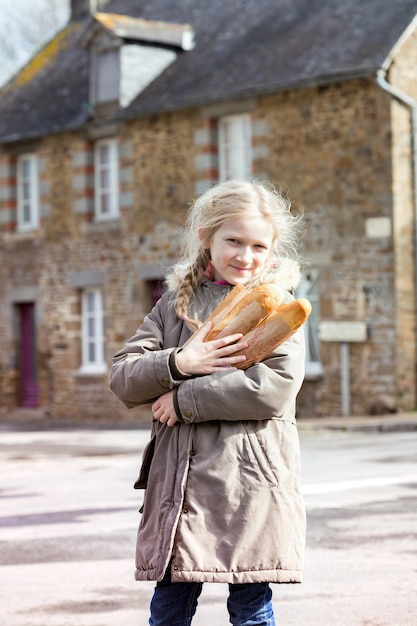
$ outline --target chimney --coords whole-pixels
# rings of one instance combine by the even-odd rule
[[[105,10],[105,6],[108,4],[109,0],[71,0],[71,21],[76,21],[81,20],[87,17],[91,14]]]
[[[90,13],[90,0],[71,0],[70,7],[71,5],[71,21],[76,21],[81,20],[87,17]]]

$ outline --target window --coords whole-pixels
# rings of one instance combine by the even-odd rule
[[[156,305],[157,301],[161,298],[165,290],[164,285],[164,279],[160,279],[147,281],[150,288],[151,294],[151,301],[152,307]]]
[[[311,302],[312,307],[312,311],[310,316],[304,326],[305,339],[306,343],[306,376],[312,376],[321,375],[323,371],[320,358],[319,340],[318,331],[320,316],[320,311],[319,307],[320,303],[318,285],[318,272],[311,271],[304,276],[295,294],[297,298],[305,297]]]
[[[36,154],[26,154],[20,156],[17,161],[17,218],[18,222],[17,226],[19,231],[27,231],[36,229],[39,224],[39,207],[38,184],[38,167]]]
[[[116,139],[103,140],[96,143],[95,148],[94,171],[95,169],[95,217],[97,221],[109,219],[113,219],[119,216],[119,199],[118,152],[118,148]]]
[[[119,48],[110,48],[106,50],[98,50],[94,52],[94,62],[92,66],[92,83],[93,87],[92,100],[94,104],[118,101],[120,90],[120,52]]]
[[[104,328],[103,319],[104,315],[103,308],[103,299],[101,290],[97,289],[88,289],[82,292],[82,363],[81,372],[88,373],[98,374],[106,372],[107,368],[104,358]]]
[[[252,148],[251,125],[250,115],[236,115],[223,117],[219,121],[218,136],[219,156],[219,179],[222,181],[233,179],[246,179],[252,177]]]

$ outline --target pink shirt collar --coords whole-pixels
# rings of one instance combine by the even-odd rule
[[[216,284],[223,285],[229,285],[231,284],[226,281],[215,281],[214,278],[214,268],[212,263],[211,260],[207,268],[204,273],[204,274],[207,278]]]

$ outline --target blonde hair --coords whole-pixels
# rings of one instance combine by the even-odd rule
[[[299,259],[299,253],[297,246],[300,234],[301,216],[292,215],[290,201],[283,192],[267,182],[231,180],[216,185],[208,190],[191,204],[183,232],[182,245],[182,255],[180,261],[172,267],[167,277],[167,286],[175,292],[174,308],[178,316],[186,321],[187,325],[193,330],[201,325],[200,321],[188,319],[187,314],[190,300],[193,293],[210,263],[210,250],[205,248],[200,238],[200,233],[204,231],[204,239],[209,242],[217,230],[224,222],[236,217],[260,215],[269,222],[273,230],[273,237],[271,254],[279,267],[280,259]],[[261,283],[271,268],[266,267],[251,282]]]

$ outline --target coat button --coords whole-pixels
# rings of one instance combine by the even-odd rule
[[[169,384],[169,378],[165,377],[163,378],[162,379],[162,383],[165,384]]]
[[[178,570],[178,566],[174,565],[173,568],[174,570]]]
[[[187,512],[188,514],[188,509],[187,507],[183,507],[182,512],[186,514]]]
[[[185,412],[184,410],[184,415],[187,417],[191,417],[192,415],[192,411],[190,410],[186,410]]]

